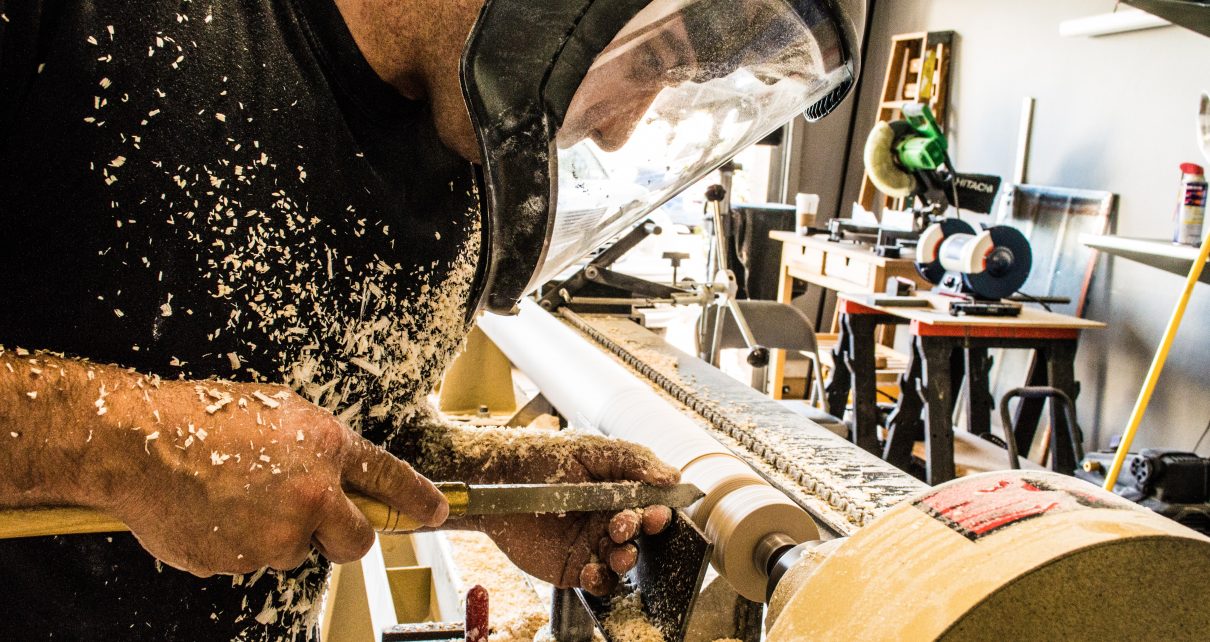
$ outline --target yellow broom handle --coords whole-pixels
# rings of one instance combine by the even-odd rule
[[[1199,255],[1191,267],[1182,293],[1174,309],[1141,391],[1133,409],[1127,428],[1123,436],[1104,484],[1105,490],[1112,491],[1138,429],[1180,325],[1195,286],[1210,255],[1210,239],[1202,243]]]

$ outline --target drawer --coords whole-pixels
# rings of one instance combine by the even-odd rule
[[[867,288],[871,287],[871,282],[874,266],[869,263],[838,253],[828,253],[825,260],[824,273],[829,276],[851,282],[855,285]]]
[[[790,255],[789,262],[795,269],[814,274],[824,274],[824,266],[826,253],[818,248],[806,247],[801,247],[801,252],[796,252]]]

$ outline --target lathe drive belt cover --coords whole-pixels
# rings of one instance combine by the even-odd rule
[[[1085,482],[1050,472],[1009,471],[964,477],[928,491],[891,509],[846,541],[798,586],[779,586],[776,593],[793,592],[770,629],[768,640],[1058,640],[1091,638],[1141,640],[1203,639],[1210,628],[1210,539]]]

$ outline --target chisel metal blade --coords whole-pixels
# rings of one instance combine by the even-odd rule
[[[634,482],[608,482],[604,483],[468,485],[467,515],[487,515],[611,511],[657,505],[681,508],[688,506],[704,496],[695,485],[686,483],[663,487]]]

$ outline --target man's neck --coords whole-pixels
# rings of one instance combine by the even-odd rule
[[[417,20],[415,15],[417,7],[428,3],[413,0],[396,2],[380,0],[334,0],[363,56],[378,75],[405,97],[418,100],[427,97],[428,59],[432,56],[426,49],[434,30],[427,21]]]
[[[479,151],[462,96],[458,69],[461,52],[484,0],[334,0],[364,57],[378,75],[405,97],[415,100],[425,99],[429,102],[440,137],[446,145],[469,160],[478,162]]]

